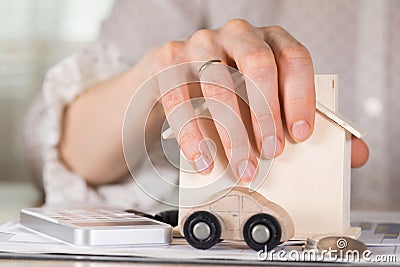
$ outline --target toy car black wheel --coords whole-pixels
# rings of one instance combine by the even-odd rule
[[[190,245],[198,249],[208,249],[214,246],[220,240],[221,234],[221,226],[219,221],[217,217],[211,213],[206,211],[197,211],[190,215],[185,221],[183,230],[185,238]]]
[[[247,221],[244,226],[243,231],[244,240],[250,248],[257,251],[261,250],[268,251],[272,249],[277,246],[280,242],[281,237],[282,233],[280,223],[272,216],[267,214],[261,213],[251,216]]]

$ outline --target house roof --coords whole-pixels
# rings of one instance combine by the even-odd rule
[[[358,138],[362,138],[365,134],[365,133],[366,132],[362,131],[346,118],[339,114],[334,112],[327,107],[325,106],[321,103],[317,101],[316,106],[316,111],[323,115],[330,120],[343,128]],[[163,139],[167,139],[175,137],[174,136],[171,128],[167,128],[162,134]],[[196,107],[195,108],[195,112],[196,116],[197,116],[207,109],[206,103],[202,103],[202,104]]]
[[[316,106],[316,110],[323,115],[355,136],[358,138],[362,138],[365,134],[366,133],[362,131],[347,119],[337,113],[334,112],[325,106],[321,103],[317,101]]]

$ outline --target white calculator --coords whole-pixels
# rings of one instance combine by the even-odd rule
[[[166,245],[172,243],[172,229],[171,225],[157,221],[153,219],[144,217],[134,213],[115,209],[70,209],[66,210],[43,208],[28,208],[20,210],[20,224],[41,233],[75,245],[88,245],[92,246],[113,245]]]

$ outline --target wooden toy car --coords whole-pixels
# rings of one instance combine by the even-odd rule
[[[294,225],[288,213],[280,206],[268,200],[260,194],[254,191],[250,194],[248,189],[243,187],[238,186],[233,188],[228,194],[208,204],[194,208],[183,217],[180,224],[185,237],[189,244],[198,249],[208,249],[215,245],[220,239],[233,240],[244,240],[250,248],[256,250],[271,249],[281,242],[288,241],[294,234]]]

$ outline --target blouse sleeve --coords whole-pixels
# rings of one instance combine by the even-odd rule
[[[32,114],[28,115],[28,123],[25,131],[29,136],[24,138],[28,141],[28,154],[35,155],[31,162],[35,165],[41,165],[46,205],[70,206],[94,206],[124,208],[136,208],[148,211],[157,202],[146,195],[128,175],[126,181],[121,183],[99,186],[95,188],[88,185],[82,177],[66,168],[60,160],[57,147],[60,140],[62,118],[65,107],[87,88],[94,84],[107,79],[129,68],[131,64],[112,45],[105,43],[96,43],[67,58],[49,70],[44,81],[41,100],[37,102]]]

